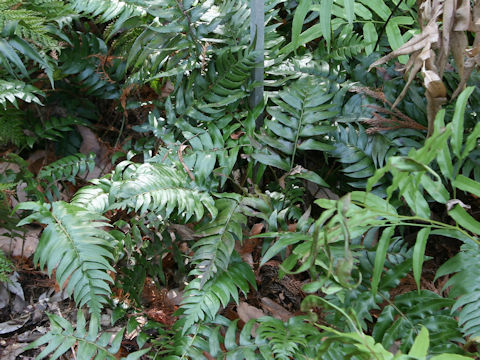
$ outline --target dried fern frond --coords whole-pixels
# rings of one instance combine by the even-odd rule
[[[417,2],[419,5],[418,14],[421,33],[413,37],[401,47],[372,63],[368,70],[383,64],[401,55],[411,55],[405,67],[405,72],[408,76],[406,84],[394,103],[393,108],[404,98],[410,85],[418,73],[422,74],[426,91],[428,126],[428,136],[432,134],[434,126],[434,120],[437,113],[446,101],[447,91],[442,79],[450,54],[453,56],[461,80],[452,96],[452,100],[465,88],[466,82],[476,64],[480,64],[480,57],[478,57],[480,41],[476,35],[473,47],[469,50],[468,40],[465,31],[478,32],[480,24],[480,6],[477,1],[474,6],[467,0],[446,0],[442,2],[434,0],[424,0]]]

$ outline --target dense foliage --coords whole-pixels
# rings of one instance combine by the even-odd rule
[[[479,3],[470,1],[318,0],[265,0],[265,97],[252,109],[248,97],[258,84],[250,80],[258,55],[250,36],[250,9],[248,0],[113,0],[0,0],[0,105],[0,139],[5,161],[18,166],[0,175],[0,208],[3,228],[13,236],[32,221],[44,226],[33,261],[71,295],[79,310],[75,325],[55,313],[49,315],[51,330],[29,346],[43,348],[38,357],[56,359],[75,348],[77,359],[115,359],[124,335],[137,329],[136,348],[125,359],[452,359],[474,358],[480,333],[480,226],[478,208],[480,193],[480,124],[477,119],[480,92],[476,86],[478,55]],[[266,297],[265,272],[274,268],[271,284],[296,284],[298,301],[292,303],[288,316],[232,316],[234,304],[258,305]],[[181,291],[181,302],[176,307],[165,298],[154,312],[142,307],[142,293],[151,280],[158,289]],[[435,256],[433,243],[448,243],[456,252],[445,262],[436,261],[434,285],[444,278],[443,286],[425,286],[424,263]],[[36,171],[23,159],[40,146],[53,148],[58,158]],[[95,129],[109,150],[82,154],[86,128]],[[126,327],[111,340],[108,332],[102,333],[99,320],[106,308],[113,309],[112,321]],[[11,213],[11,196],[19,184],[28,197]],[[85,183],[85,175],[108,163],[110,171]],[[0,252],[0,278],[12,268]],[[149,321],[141,324],[137,319],[145,313]],[[403,286],[411,278],[415,288]]]

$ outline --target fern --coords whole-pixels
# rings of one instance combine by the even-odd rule
[[[243,237],[242,230],[242,225],[246,225],[246,217],[240,213],[239,199],[231,199],[227,197],[218,199],[215,203],[215,208],[219,211],[215,220],[199,226],[195,229],[196,235],[201,239],[195,243],[192,248],[195,253],[191,261],[196,265],[196,271],[201,279],[200,286],[202,286],[218,272],[227,270],[230,263],[231,256],[237,241],[241,241]]]
[[[19,78],[16,72],[20,73],[22,78],[29,78],[29,72],[25,65],[27,61],[32,61],[43,69],[47,75],[52,85],[53,85],[53,68],[52,64],[53,60],[44,55],[39,49],[35,48],[27,41],[21,37],[15,34],[17,21],[12,20],[3,25],[2,36],[0,40],[0,62],[12,78]],[[28,60],[26,61],[22,60],[18,54],[19,53]]]
[[[75,179],[77,175],[86,173],[88,171],[92,171],[95,165],[95,160],[94,162],[95,154],[91,152],[89,155],[79,154],[68,156],[60,159],[42,168],[38,174],[37,179],[41,182],[45,184],[46,192],[46,196],[48,200],[52,201],[54,196],[53,196],[52,191],[57,199],[61,199],[61,195],[56,185],[57,181],[65,180],[75,184]]]
[[[49,1],[39,0],[33,0],[18,6],[18,2],[4,1],[0,5],[0,28],[4,28],[8,26],[12,23],[16,24],[14,34],[30,42],[42,50],[59,50],[59,45],[52,28],[48,26],[52,20],[58,20],[62,15],[64,18],[63,22],[69,23],[73,14],[63,2],[50,0]]]
[[[95,213],[74,205],[59,201],[51,204],[45,204],[30,202],[20,204],[19,209],[35,211],[33,213],[19,222],[18,226],[37,221],[47,225],[42,234],[34,258],[34,263],[38,264],[40,268],[47,267],[49,275],[56,269],[55,277],[60,287],[66,286],[66,291],[69,295],[73,294],[76,303],[80,307],[86,304],[92,313],[99,313],[111,292],[109,284],[112,280],[106,271],[114,271],[108,260],[114,259],[112,254],[113,240],[112,236],[101,228],[107,225],[104,218]]]
[[[0,115],[0,145],[5,145],[10,143],[19,146],[24,145],[26,141],[26,137],[23,130],[24,130],[23,112],[18,110],[13,109],[9,109],[4,111]]]
[[[416,335],[420,331],[420,327],[424,326],[429,330],[433,353],[448,352],[458,352],[460,349],[453,342],[461,339],[461,334],[458,328],[457,322],[450,315],[450,308],[453,304],[453,300],[444,298],[432,292],[423,289],[420,293],[416,292],[410,292],[396,296],[392,304],[385,307],[380,315],[374,328],[372,336],[386,348],[392,346],[395,341],[399,341],[401,351],[404,352],[412,345]]]
[[[120,96],[119,86],[115,82],[116,79],[115,74],[119,66],[123,66],[121,62],[117,59],[109,60],[108,49],[103,40],[90,33],[84,34],[74,33],[72,36],[72,46],[62,51],[62,53],[59,59],[62,63],[60,69],[64,75],[70,76],[69,79],[87,96],[93,96],[105,99],[118,99]],[[73,87],[70,82],[69,87]]]
[[[43,92],[32,85],[26,83],[22,81],[8,80],[10,81],[0,80],[0,103],[6,111],[8,102],[13,105],[18,109],[17,99],[24,101],[27,103],[36,103],[42,106],[42,103],[38,96],[44,96]]]
[[[98,21],[103,23],[111,21],[115,21],[114,29],[111,33],[115,33],[123,24],[127,20],[136,16],[145,16],[149,7],[148,1],[129,0],[125,1],[121,0],[106,1],[98,0],[72,0],[70,2],[74,10],[79,13],[93,18],[97,18]]]
[[[26,139],[27,144],[31,147],[37,142],[43,140],[58,141],[62,139],[65,135],[67,133],[75,129],[75,125],[81,125],[85,126],[88,125],[87,122],[78,118],[68,116],[63,118],[52,117],[45,121],[44,123],[36,122],[32,124],[32,131],[34,136],[31,136]]]
[[[285,323],[278,319],[270,318],[267,317],[259,319],[260,325],[257,330],[259,338],[267,339],[275,359],[282,359],[287,360],[293,357],[297,358],[308,351],[307,349],[315,346],[312,343],[312,336],[318,336],[316,329],[309,323],[305,322],[305,318],[296,316],[291,318]]]
[[[196,126],[215,121],[216,126],[221,129],[232,121],[230,113],[234,111],[238,105],[239,100],[247,97],[248,93],[242,88],[249,78],[251,69],[254,67],[257,56],[255,52],[247,51],[243,54],[239,53],[235,57],[231,52],[226,50],[219,55],[217,61],[211,62],[205,78],[199,72],[195,72],[188,80],[181,85],[175,95],[175,107],[173,105],[170,97],[165,104],[166,119],[169,124],[173,124],[182,130],[196,133],[200,131],[190,125],[189,120]]]
[[[193,324],[205,321],[212,321],[215,317],[221,306],[226,307],[232,298],[238,303],[239,296],[237,286],[245,294],[247,294],[251,285],[256,288],[255,275],[250,267],[245,263],[241,261],[238,255],[231,260],[227,270],[217,272],[215,276],[202,285],[202,272],[195,269],[189,274],[196,276],[186,287],[180,310],[184,317],[184,322],[183,333],[190,329]]]
[[[305,77],[294,83],[289,90],[280,91],[277,98],[271,98],[277,106],[268,107],[267,111],[272,117],[264,122],[268,132],[259,136],[260,141],[266,146],[264,150],[253,153],[252,157],[261,163],[279,168],[290,173],[293,169],[298,154],[307,151],[327,151],[333,149],[328,136],[334,129],[327,120],[332,118],[337,113],[329,110],[334,106],[329,103],[335,93],[329,93],[330,83],[321,81],[317,81],[312,77]],[[303,169],[299,171],[298,177],[307,179],[320,185],[327,186],[320,176],[314,172]]]
[[[23,351],[48,344],[43,350],[35,359],[40,360],[51,354],[50,360],[54,360],[61,357],[70,350],[76,349],[74,355],[79,359],[106,359],[111,360],[118,359],[117,355],[123,340],[124,329],[115,334],[111,342],[111,332],[105,332],[99,335],[99,316],[93,314],[91,317],[88,332],[86,328],[86,320],[82,312],[78,310],[76,325],[75,329],[66,319],[54,314],[47,314],[49,318],[51,327],[49,332],[28,345]],[[145,349],[130,353],[127,357],[122,357],[123,360],[133,360],[140,359],[142,355],[146,354],[150,349]]]
[[[439,268],[435,278],[445,275],[455,273],[445,285],[445,288],[451,286],[449,296],[457,299],[452,308],[452,313],[459,310],[458,322],[465,336],[476,337],[480,335],[480,324],[479,326],[480,313],[478,305],[480,296],[480,288],[475,280],[480,273],[479,265],[480,255],[480,249],[478,244],[469,242],[462,245],[461,250],[456,256],[450,259]]]
[[[349,182],[349,185],[361,188],[365,186],[366,180],[372,176],[376,169],[374,158],[380,166],[384,164],[388,147],[383,143],[384,138],[380,135],[376,136],[368,136],[363,127],[359,125],[358,131],[350,123],[347,128],[339,126],[336,136],[335,149],[331,152],[343,165],[342,171],[348,176],[352,178],[353,182]],[[373,154],[374,150],[377,153]]]
[[[71,204],[85,208],[89,211],[96,212],[100,214],[104,214],[113,202],[109,197],[109,192],[113,182],[107,179],[103,178],[101,179],[95,179],[91,181],[93,185],[83,187],[77,191],[72,200]]]
[[[345,60],[359,55],[360,54],[365,51],[365,41],[362,36],[359,35],[353,31],[353,26],[344,26],[339,34],[332,39],[332,52],[329,54],[332,59],[339,61]]]
[[[128,207],[142,213],[149,211],[153,211],[158,215],[163,214],[164,219],[170,217],[174,210],[179,217],[188,220],[193,216],[198,222],[203,216],[205,207],[214,218],[217,213],[213,200],[210,195],[195,188],[195,184],[190,183],[184,172],[179,171],[172,167],[159,164],[153,164],[146,163],[138,166],[131,163],[131,169],[127,169],[124,173],[123,179],[114,183],[110,191],[110,195],[116,199],[115,207],[122,209]]]
[[[252,330],[260,324],[254,319],[247,322],[239,332],[238,319],[231,321],[220,315],[218,315],[211,323],[205,324],[201,323],[191,327],[188,332],[184,335],[176,329],[177,324],[169,331],[158,326],[152,327],[160,333],[153,342],[165,349],[157,353],[167,359],[175,360],[186,359],[203,359],[206,351],[212,357],[216,359],[227,359],[231,358],[252,359],[272,359],[273,354],[267,339],[261,339],[258,335],[258,331],[255,335]]]
[[[46,166],[41,169],[37,177],[42,180],[46,180],[52,182],[62,179],[75,183],[75,177],[79,174],[85,173],[87,170],[92,171],[94,164],[95,153],[90,153],[89,155],[79,154],[69,156],[65,157]]]

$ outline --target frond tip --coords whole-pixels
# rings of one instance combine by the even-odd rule
[[[25,210],[32,210],[35,212],[19,222],[19,226],[35,221],[47,225],[42,234],[33,261],[42,268],[46,265],[50,276],[55,268],[56,270],[55,278],[62,289],[66,284],[66,290],[69,295],[73,294],[75,302],[80,307],[86,304],[92,313],[99,313],[111,292],[109,284],[112,280],[107,271],[115,271],[108,261],[113,258],[111,250],[114,238],[101,227],[109,226],[99,214],[62,201],[58,201],[51,204],[32,202],[22,203],[19,208]]]
[[[54,360],[59,358],[70,350],[76,349],[75,354],[77,359],[104,359],[111,360],[120,359],[118,356],[122,341],[125,328],[121,330],[112,338],[111,332],[99,333],[99,315],[93,315],[90,320],[88,332],[86,328],[86,320],[82,312],[78,311],[76,329],[65,319],[55,314],[47,314],[50,320],[51,330],[22,350],[24,351],[38,347],[44,344],[48,344],[36,358],[36,360],[40,360],[45,358],[51,353],[49,359]],[[121,358],[123,360],[137,360],[151,349],[147,348],[131,353],[126,357]]]
[[[127,172],[122,181],[116,182],[112,187],[110,194],[115,197],[117,202],[114,207],[124,208],[128,207],[140,212],[153,211],[167,218],[172,214],[175,208],[178,215],[188,221],[193,215],[198,222],[203,216],[205,207],[214,218],[217,212],[212,197],[207,193],[195,188],[184,172],[180,171],[174,167],[160,164],[145,163],[139,166],[135,164],[131,164],[130,168],[134,168],[134,172]]]

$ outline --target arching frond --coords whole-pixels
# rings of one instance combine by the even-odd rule
[[[55,268],[55,277],[60,287],[66,286],[66,290],[69,295],[73,294],[75,302],[80,306],[87,305],[91,312],[99,313],[109,297],[111,292],[109,284],[112,280],[106,271],[115,271],[109,262],[113,258],[112,251],[114,239],[102,228],[107,226],[106,219],[95,213],[74,205],[59,201],[51,204],[27,202],[21,204],[19,208],[25,210],[34,210],[33,214],[20,221],[19,225],[27,224],[36,221],[47,225],[42,234],[33,261],[42,268],[46,266],[50,276]]]
[[[180,171],[173,167],[160,164],[146,163],[139,166],[134,166],[134,170],[130,173],[125,173],[122,180],[114,183],[110,191],[110,195],[116,199],[115,207],[120,208],[128,207],[142,213],[148,211],[153,211],[167,219],[174,212],[178,217],[188,220],[193,216],[198,222],[204,215],[204,207],[208,210],[211,216],[215,217],[217,213],[212,197],[208,194],[197,189],[184,172]]]

